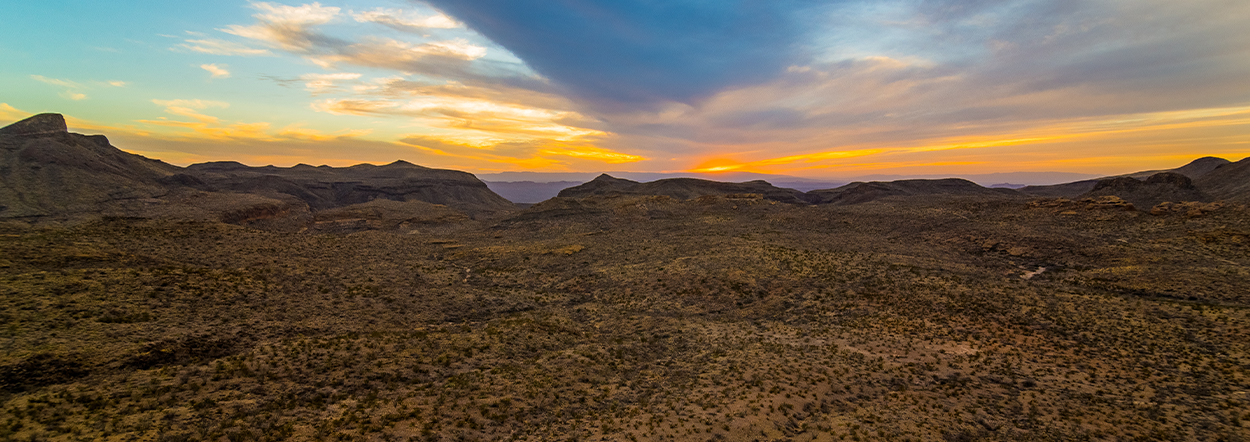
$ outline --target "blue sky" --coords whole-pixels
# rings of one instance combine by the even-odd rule
[[[1250,154],[1250,69],[1250,2],[1218,0],[1175,2],[1152,0],[860,1],[548,0],[339,1],[335,2],[154,2],[45,1],[10,4],[0,34],[0,123],[38,112],[64,112],[77,132],[104,133],[123,149],[178,164],[229,159],[259,165],[386,163],[397,159],[474,172],[516,171],[748,171],[828,178],[873,174],[947,174],[1053,170],[1100,174],[1177,166],[1198,156],[1215,155],[1237,160]]]

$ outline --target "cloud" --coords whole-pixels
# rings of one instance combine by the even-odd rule
[[[43,83],[55,86],[69,88],[58,95],[63,98],[76,101],[84,100],[89,97],[80,90],[91,89],[91,87],[71,80],[50,78],[39,75],[31,75],[30,77],[35,80]],[[125,87],[128,83],[121,81],[109,81],[105,82],[99,81],[91,81],[87,83],[96,87]]]
[[[314,129],[310,129],[296,126],[288,126],[278,133],[279,137],[298,140],[317,141],[325,141],[340,140],[365,136],[370,135],[373,131],[368,129],[344,130],[328,134]]]
[[[307,25],[324,24],[334,19],[341,9],[337,7],[323,7],[318,2],[297,6],[293,6],[264,2],[251,2],[252,7],[262,12],[253,16],[265,22],[283,25]]]
[[[58,95],[64,98],[71,100],[77,101],[84,100],[88,98],[85,94],[71,90],[67,90]]]
[[[464,40],[437,41],[422,43],[413,43],[390,39],[375,39],[336,47],[332,52],[311,55],[309,59],[322,67],[331,68],[340,64],[344,64],[455,77],[479,77],[469,73],[469,62],[486,56],[486,48],[474,45]]]
[[[15,122],[33,115],[32,113],[20,110],[13,107],[7,103],[0,102],[0,121]],[[0,126],[8,125],[8,123],[0,124]]]
[[[549,148],[540,150],[539,153],[547,155],[567,156],[576,158],[596,160],[611,164],[631,163],[646,160],[645,157],[617,152],[607,149],[590,146],[584,146],[577,148]]]
[[[662,2],[647,0],[625,0],[609,2],[586,0],[488,0],[469,2],[454,0],[430,0],[432,4],[523,59],[529,66],[590,105],[602,108],[648,108],[670,101],[694,103],[725,89],[766,81],[804,57],[801,43],[809,24],[803,20],[808,1],[783,0],[766,2],[715,2],[700,0],[678,0]]]
[[[430,29],[451,29],[463,26],[449,17],[441,13],[429,16],[420,15],[414,12],[397,9],[378,8],[371,11],[366,11],[357,13],[353,11],[351,15],[358,22],[368,22],[377,23],[398,30],[408,32],[421,32]]]
[[[199,67],[205,70],[211,74],[211,78],[229,78],[231,74],[225,67],[214,64],[203,64]]]
[[[501,171],[522,168],[569,171],[571,167],[598,167],[592,165],[636,163],[647,160],[644,156],[598,145],[600,141],[610,138],[611,134],[594,128],[597,122],[577,112],[560,109],[571,104],[567,99],[531,91],[513,94],[506,90],[453,83],[445,84],[425,84],[393,77],[359,82],[353,89],[355,97],[324,99],[312,104],[314,110],[339,115],[403,118],[410,124],[424,129],[422,134],[407,136],[402,142],[449,161],[469,161],[463,165],[478,163],[468,168],[482,170],[482,162],[497,164]]]
[[[514,86],[548,87],[531,75],[523,64],[497,59],[485,60],[489,48],[462,37],[434,39],[424,36],[418,42],[366,35],[347,39],[326,34],[321,28],[333,22],[340,14],[340,8],[322,6],[318,3],[290,6],[262,3],[251,3],[261,13],[253,14],[256,22],[250,25],[231,25],[219,30],[233,35],[253,40],[275,49],[301,56],[326,69],[337,69],[341,64],[398,71],[406,75],[423,75],[461,81],[481,83],[502,83]],[[416,15],[400,10],[381,9],[352,15],[359,21],[377,21],[398,26],[415,25]],[[442,26],[447,18],[441,14],[422,18],[422,23]]]
[[[188,117],[196,120],[200,123],[207,124],[211,124],[219,122],[219,118],[196,112],[199,110],[204,110],[210,108],[229,108],[229,103],[196,99],[192,100],[181,99],[173,100],[163,100],[155,99],[151,102],[160,106],[165,107],[165,111],[170,114]]]
[[[326,93],[337,88],[335,81],[355,80],[361,78],[363,74],[357,73],[333,73],[329,74],[305,74],[300,76],[300,80],[305,81],[305,88],[314,94]]]
[[[76,82],[69,80],[49,78],[39,75],[31,75],[30,77],[35,80],[46,84],[63,87],[76,88],[82,88],[83,86]]]
[[[567,171],[602,167],[603,163],[612,164],[634,163],[648,160],[640,156],[625,154],[593,146],[535,141],[487,142],[425,135],[413,135],[403,139],[399,142],[414,147],[421,152],[442,160],[446,167],[484,171],[527,170]]]
[[[433,0],[402,9],[347,10],[315,3],[287,5],[254,1],[252,21],[218,29],[238,43],[192,34],[181,49],[235,55],[291,55],[325,68],[326,72],[273,80],[285,86],[306,88],[314,111],[413,128],[408,144],[423,153],[471,167],[473,160],[517,167],[593,167],[618,158],[669,170],[718,168],[812,174],[857,167],[994,167],[995,158],[1082,158],[1098,146],[1109,146],[1109,155],[1131,155],[1128,143],[1228,149],[1249,134],[1240,117],[1174,117],[1250,106],[1250,47],[1241,43],[1250,3],[1228,0],[1197,0],[1181,3],[1158,0],[828,0],[782,0],[770,2],[533,0]],[[241,123],[218,120],[205,108],[169,105],[166,113],[188,121],[161,123],[197,134]],[[295,128],[264,131],[270,138],[324,140],[341,135]]]
[[[329,38],[310,30],[315,26],[328,23],[339,14],[340,7],[324,7],[316,2],[299,6],[291,6],[262,2],[254,2],[250,5],[261,12],[252,16],[257,19],[259,23],[250,26],[232,25],[220,30],[230,34],[264,42],[277,48],[289,51],[309,51],[320,43],[328,42]]]
[[[272,55],[271,51],[267,49],[259,49],[236,43],[218,39],[194,39],[192,40],[186,40],[184,44],[180,44],[179,47],[196,52],[215,55],[240,56],[265,56]]]
[[[432,96],[428,97],[416,97],[405,100],[375,99],[328,99],[313,104],[313,110],[339,115],[384,116],[400,116],[411,117],[426,125],[450,129],[463,133],[488,134],[492,137],[506,139],[545,139],[567,141],[606,135],[600,131],[570,124],[586,118],[574,112],[532,108],[489,101],[446,96],[442,97]]]
[[[435,96],[480,100],[525,107],[552,109],[572,109],[576,106],[571,100],[558,94],[521,87],[515,87],[504,84],[467,84],[457,81],[449,81],[438,83],[408,80],[398,76],[373,79],[354,86],[353,90],[357,95],[364,96],[394,98]]]

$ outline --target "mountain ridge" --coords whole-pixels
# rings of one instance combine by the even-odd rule
[[[385,165],[360,164],[342,168],[302,165],[287,168],[272,166],[253,167],[234,161],[208,162],[181,167],[119,150],[104,135],[85,135],[69,132],[62,114],[38,114],[0,129],[0,219],[69,219],[104,216],[164,217],[248,221],[288,218],[294,226],[311,220],[310,212],[346,207],[379,199],[447,206],[472,217],[516,209],[515,205],[491,191],[483,182],[467,172],[424,167],[401,160]],[[408,213],[402,210],[391,210],[387,213]]]
[[[315,219],[312,213],[383,200],[443,205],[474,218],[519,210],[517,205],[493,191],[491,186],[471,173],[425,167],[401,160],[382,165],[364,163],[345,167],[315,166],[300,163],[291,167],[251,166],[235,161],[214,161],[180,167],[113,148],[105,136],[70,133],[61,114],[38,114],[0,129],[0,218],[21,219],[83,215],[108,216],[182,216],[212,217],[249,220],[282,218],[301,219],[295,225]],[[964,196],[986,198],[1056,197],[1073,198],[1117,196],[1143,210],[1163,202],[1208,202],[1219,200],[1242,202],[1250,201],[1250,158],[1236,163],[1217,157],[1202,157],[1175,169],[1141,172],[1047,186],[1027,186],[1019,189],[991,188],[960,178],[859,181],[833,187],[802,191],[758,179],[734,183],[681,176],[644,182],[601,174],[586,182],[560,189],[555,197],[581,199],[608,196],[665,196],[681,201],[708,196],[737,197],[756,195],[764,200],[793,204],[858,204],[889,198]],[[381,208],[339,211],[343,213],[401,214],[413,211],[388,206]]]

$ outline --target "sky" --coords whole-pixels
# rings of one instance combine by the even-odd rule
[[[1203,155],[1239,160],[1250,155],[1250,5],[1246,0],[608,0],[363,0],[310,2],[45,0],[7,4],[0,42],[0,125],[45,111],[65,114],[75,132],[105,134],[120,149],[180,165],[228,159],[254,165],[389,163],[396,160],[472,172],[751,172],[831,179],[878,174],[915,175],[1058,171],[1104,175],[1177,167]]]

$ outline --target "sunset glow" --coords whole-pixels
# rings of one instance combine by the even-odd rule
[[[1103,0],[1058,6],[1031,0],[1000,2],[772,2],[768,6],[690,2],[663,6],[647,2],[429,1],[385,2],[355,0],[339,2],[184,2],[177,6],[101,5],[61,8],[57,2],[16,5],[14,24],[0,29],[0,78],[7,86],[0,98],[0,124],[42,111],[71,116],[71,130],[106,134],[122,149],[177,164],[230,159],[256,165],[388,163],[400,159],[423,165],[477,172],[517,171],[756,172],[833,179],[873,173],[932,174],[1051,171],[1109,174],[1173,167],[1207,154],[1237,160],[1250,155],[1250,47],[1242,35],[1250,20],[1250,3],[1213,0],[1186,2]]]

